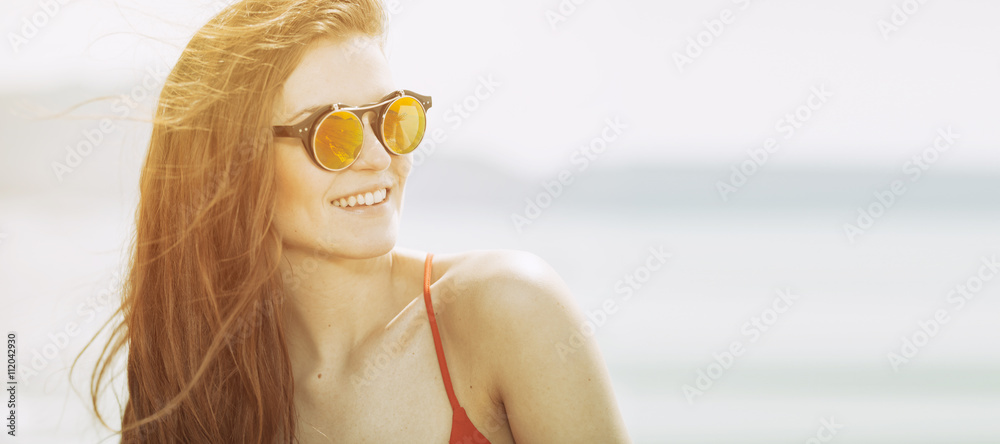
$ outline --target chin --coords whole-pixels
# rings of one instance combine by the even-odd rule
[[[395,247],[398,236],[399,219],[395,214],[384,218],[373,218],[367,221],[347,220],[349,221],[327,219],[320,223],[314,222],[319,218],[297,221],[290,228],[277,223],[279,231],[287,233],[283,238],[284,248],[291,251],[298,250],[302,254],[320,257],[341,257],[359,259],[376,257],[388,253]],[[321,225],[329,228],[317,229]]]
[[[335,255],[348,258],[357,259],[366,259],[384,255],[392,251],[396,244],[396,237],[388,237],[359,242],[356,240],[340,246],[336,247]]]
[[[396,245],[398,234],[393,225],[393,229],[371,230],[366,230],[361,233],[354,235],[345,232],[329,233],[328,241],[324,243],[323,247],[326,251],[321,254],[358,259],[370,258],[383,255],[391,251]]]

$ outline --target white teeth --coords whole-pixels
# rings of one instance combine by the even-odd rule
[[[333,201],[333,206],[346,207],[350,207],[376,204],[384,201],[387,195],[387,189],[383,188],[375,191],[339,199]]]

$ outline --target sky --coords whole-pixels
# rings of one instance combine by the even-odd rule
[[[723,0],[709,1],[553,1],[463,2],[455,0],[399,0],[390,2],[390,60],[398,85],[434,96],[430,122],[448,134],[440,153],[541,173],[571,167],[573,156],[600,137],[608,119],[620,120],[625,130],[602,154],[602,165],[737,164],[774,137],[779,147],[768,160],[775,167],[858,167],[894,170],[932,145],[940,128],[962,138],[941,160],[937,169],[960,171],[995,171],[1000,165],[1000,133],[995,124],[1000,116],[1000,29],[992,22],[1000,13],[1000,3],[985,1],[850,0],[829,2]],[[64,4],[56,1],[5,3],[0,8],[0,27],[6,44],[0,45],[0,93],[51,92],[60,88],[132,88],[152,69],[163,70],[172,66],[192,32],[225,3],[198,0],[164,2],[79,0]],[[815,109],[804,110],[816,88],[828,91],[828,99]],[[484,78],[496,86],[485,99],[473,98]],[[803,121],[793,134],[779,129],[789,116]],[[42,23],[33,34],[26,22]]]
[[[531,251],[550,262],[571,287],[582,310],[593,313],[610,298],[624,273],[636,273],[649,248],[663,246],[675,256],[598,334],[635,442],[804,442],[828,413],[850,425],[836,442],[997,442],[997,305],[995,285],[960,311],[946,297],[999,251],[997,181],[1000,170],[1000,26],[1000,2],[983,0],[845,0],[824,2],[783,0],[512,0],[501,2],[445,0],[386,0],[391,7],[389,59],[398,86],[434,97],[428,128],[445,136],[416,154],[435,157],[409,178],[400,245],[435,252],[505,248]],[[119,122],[70,174],[52,170],[100,124],[90,115],[110,112],[109,103],[88,105],[56,119],[35,119],[103,94],[141,94],[128,119],[142,120],[154,107],[157,89],[143,84],[169,71],[193,33],[226,3],[206,0],[23,0],[0,2],[0,248],[0,324],[20,331],[23,351],[39,350],[70,322],[80,322],[79,307],[107,288],[130,240],[139,172],[149,138],[143,123]],[[762,312],[783,287],[803,297],[703,401],[688,406],[680,391],[731,341],[744,339],[739,327]],[[47,384],[28,384],[23,412],[61,412],[57,415],[22,416],[23,430],[41,442],[70,442],[93,428],[84,404],[71,402],[56,361]],[[942,307],[955,320],[898,375],[884,357]],[[761,171],[737,195],[717,192],[734,167],[756,162]],[[551,203],[524,227],[513,222],[544,196]],[[562,170],[572,170],[575,182],[552,194],[547,187]],[[905,181],[907,192],[882,205],[893,179]],[[914,156],[935,170],[917,184]],[[843,227],[875,219],[857,239]],[[64,362],[83,343],[84,333],[60,354]],[[96,329],[98,322],[84,321],[84,332]]]

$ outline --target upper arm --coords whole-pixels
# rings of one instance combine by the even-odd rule
[[[552,442],[588,442],[621,443],[629,440],[612,388],[606,365],[590,330],[581,329],[584,319],[565,283],[547,263],[531,253],[506,250],[494,253],[485,267],[490,270],[476,301],[481,325],[477,328],[480,338],[492,352],[489,357],[497,389],[504,405],[511,432],[518,443]]]

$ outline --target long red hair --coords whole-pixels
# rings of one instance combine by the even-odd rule
[[[97,417],[106,424],[98,408],[98,394],[110,383],[113,361],[127,349],[127,400],[121,418],[121,442],[271,443],[295,441],[294,383],[282,322],[283,280],[278,268],[282,244],[272,225],[275,194],[271,128],[272,109],[279,89],[301,59],[309,42],[324,36],[384,36],[384,10],[377,0],[241,0],[221,11],[194,35],[166,80],[156,109],[149,148],[139,182],[140,197],[127,275],[122,283],[122,304],[109,322],[111,335],[101,351],[91,377],[90,395]]]

